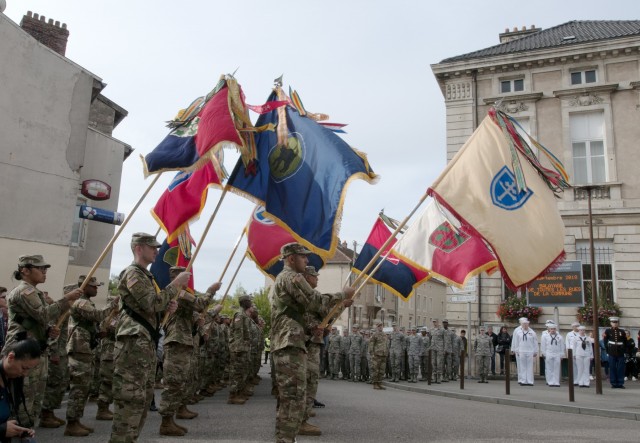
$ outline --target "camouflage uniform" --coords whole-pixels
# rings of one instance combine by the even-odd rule
[[[191,395],[188,388],[193,369],[192,364],[194,349],[193,323],[194,311],[200,312],[206,308],[210,300],[208,296],[197,296],[190,290],[186,290],[183,296],[179,298],[177,311],[169,318],[165,326],[163,369],[163,388],[158,412],[163,416],[173,416],[180,407],[184,406]]]
[[[406,337],[402,332],[398,331],[391,332],[390,341],[390,348],[391,368],[392,372],[393,382],[397,382],[401,377],[402,360],[404,355],[405,341]]]
[[[350,378],[349,353],[351,338],[348,334],[348,331],[344,330],[340,342],[340,366],[342,373],[342,379],[346,380]]]
[[[461,339],[455,332],[455,330],[452,330],[452,353],[451,376],[451,380],[455,381],[458,379],[458,375],[460,371],[460,358],[463,344]]]
[[[431,330],[431,355],[432,375],[434,383],[439,383],[442,379],[444,364],[445,334],[444,329],[439,326]]]
[[[388,339],[382,330],[377,330],[371,337],[368,349],[369,353],[372,357],[372,380],[374,385],[374,389],[383,389],[381,383],[384,375],[385,367],[389,349],[388,348]]]
[[[229,390],[231,395],[238,395],[245,392],[250,359],[252,328],[253,321],[249,318],[243,310],[234,314],[230,329],[229,347],[231,359],[229,371],[230,385]]]
[[[285,263],[284,268],[277,277],[271,290],[272,306],[272,354],[274,362],[278,392],[278,406],[276,418],[276,443],[290,443],[294,441],[304,418],[306,397],[306,377],[307,359],[303,316],[307,307],[314,303],[322,304],[322,294],[312,289],[310,285],[302,278],[297,278],[299,274]],[[296,243],[296,253],[304,248]],[[290,246],[285,244],[284,249]]]
[[[443,376],[441,381],[446,382],[450,380],[451,370],[452,370],[453,344],[453,339],[455,335],[450,329],[443,327],[444,331],[444,366],[442,372]]]
[[[42,415],[46,411],[52,414],[52,411],[60,408],[64,394],[69,383],[69,369],[66,345],[68,334],[68,328],[69,319],[67,316],[64,321],[60,326],[60,335],[49,348],[50,356],[50,363],[49,365],[45,391],[42,406]],[[60,359],[56,364],[51,359],[56,356]],[[41,416],[41,426],[45,427],[43,420],[45,417]],[[61,419],[55,427],[58,427],[64,423]]]
[[[423,348],[421,356],[421,381],[427,381],[429,374],[429,351],[431,348],[431,336],[427,333],[422,335],[423,343]]]
[[[491,359],[491,355],[493,354],[493,340],[491,336],[485,334],[484,328],[476,337],[474,341],[474,350],[476,357],[476,363],[478,374],[480,378],[479,383],[486,383],[487,376],[488,376]]]
[[[417,378],[419,370],[420,360],[423,350],[423,342],[422,337],[415,334],[415,332],[407,338],[408,348],[409,367],[410,375],[409,382],[417,383]]]
[[[7,295],[8,311],[9,319],[5,347],[25,338],[33,338],[37,340],[43,349],[49,345],[47,333],[49,326],[55,323],[56,319],[72,305],[64,298],[50,305],[46,303],[43,293],[31,284],[21,281],[19,285]],[[46,379],[48,372],[48,365],[49,355],[48,351],[44,351],[40,359],[40,364],[31,370],[28,376],[24,378],[24,388],[26,411],[20,406],[19,415],[20,422],[23,426],[32,427],[41,410],[43,398],[46,387]]]
[[[133,263],[121,273],[118,288],[120,296],[120,310],[116,330],[116,341],[114,352],[113,396],[115,408],[110,443],[127,443],[136,441],[144,424],[149,407],[153,398],[153,390],[157,358],[156,353],[156,337],[152,337],[151,332],[131,315],[144,319],[149,326],[157,331],[160,324],[160,315],[166,308],[171,299],[177,295],[177,290],[172,284],[160,291],[152,275],[147,269]]]
[[[329,356],[329,369],[331,373],[331,378],[334,379],[338,377],[340,372],[340,345],[341,337],[337,330],[333,330],[329,338],[328,352]]]
[[[360,381],[361,375],[361,361],[363,341],[363,337],[358,330],[351,334],[350,338],[349,357],[349,365],[350,369],[351,379],[354,382]]]
[[[364,331],[361,359],[361,380],[366,381],[370,384],[371,383],[370,376],[371,361],[371,357],[368,351],[368,347],[370,339],[370,331]]]
[[[114,350],[116,339],[117,312],[113,312],[101,323],[100,330],[100,334],[102,337],[100,345],[100,358],[98,400],[98,405],[107,408],[113,401],[113,390],[112,383],[114,371]]]
[[[69,323],[69,339],[67,345],[67,351],[69,359],[70,381],[70,389],[66,415],[68,421],[78,420],[83,417],[84,410],[89,394],[90,385],[92,381],[95,349],[98,343],[98,324],[106,318],[113,308],[114,304],[109,304],[101,309],[97,309],[91,299],[83,294],[73,305],[71,309],[71,317]]]

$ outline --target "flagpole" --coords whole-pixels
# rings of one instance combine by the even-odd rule
[[[241,234],[238,238],[227,262],[218,281],[222,281],[225,274],[236,252],[241,241],[245,234],[246,230],[244,227],[241,233]]]
[[[235,271],[224,295],[219,304],[223,304],[235,279],[246,257],[246,253],[242,258]]]
[[[190,259],[184,272],[189,272],[192,268],[196,258],[199,252],[213,222],[217,214],[227,192],[226,186],[223,190],[215,209],[208,222],[199,242],[198,243],[195,250]],[[170,312],[166,312],[162,322],[161,327],[165,326],[170,316]],[[177,300],[180,297],[184,290],[182,288],[172,300],[173,301]]]
[[[162,174],[163,173],[158,173],[149,185],[136,204],[127,216],[114,235],[104,249],[94,265],[86,276],[79,288],[80,290],[84,290],[88,284],[91,278],[95,273],[97,269],[113,246],[113,245],[124,229],[142,202],[156,183]],[[58,329],[70,314],[70,310],[57,319],[56,325]]]
[[[365,275],[374,264],[381,254],[407,223],[408,221],[422,204],[428,196],[426,192],[425,192],[411,212],[406,216],[372,258],[365,268],[361,272],[356,278],[353,283],[353,287],[356,285],[363,275]],[[325,329],[329,321],[336,313],[340,309],[341,303],[337,303],[334,307],[323,320],[319,327]]]

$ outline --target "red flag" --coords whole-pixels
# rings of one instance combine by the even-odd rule
[[[198,218],[205,204],[209,186],[221,187],[221,182],[211,162],[207,162],[202,168],[191,172],[181,171],[174,178],[172,182],[151,211],[152,215],[166,232],[168,243],[172,243],[191,221]]]

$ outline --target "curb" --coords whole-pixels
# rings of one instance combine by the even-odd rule
[[[629,412],[616,410],[600,409],[549,403],[535,402],[497,397],[488,397],[455,392],[441,391],[402,385],[396,383],[382,382],[384,386],[399,390],[456,399],[466,400],[503,405],[558,412],[622,419],[636,421],[640,421],[640,414]]]

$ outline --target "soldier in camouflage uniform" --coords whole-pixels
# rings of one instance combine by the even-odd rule
[[[250,317],[253,309],[252,298],[248,295],[241,295],[239,298],[240,310],[234,314],[233,320],[231,324],[230,333],[229,347],[231,355],[229,379],[230,377],[229,397],[227,403],[242,405],[247,401],[249,394],[246,385],[251,347],[251,326],[253,322]]]
[[[64,315],[64,320],[60,327],[60,336],[56,339],[52,341],[49,347],[49,365],[47,378],[41,413],[39,426],[45,428],[57,428],[66,424],[65,420],[59,418],[54,415],[54,410],[61,407],[63,397],[69,384],[69,368],[66,347],[68,335],[68,327],[69,317]],[[79,288],[77,284],[67,286],[63,289],[63,293]],[[52,304],[53,301],[45,291],[45,299],[48,304]]]
[[[451,327],[452,337],[452,359],[451,372],[450,376],[452,381],[457,381],[460,368],[460,360],[462,348],[463,344],[461,339],[456,333],[456,329]]]
[[[371,370],[373,386],[373,389],[380,390],[385,390],[381,383],[383,378],[388,352],[388,340],[386,335],[384,334],[382,322],[378,320],[375,322],[376,326],[376,332],[371,337],[368,348],[369,353],[372,357],[371,364]]]
[[[336,379],[339,375],[340,371],[340,345],[341,337],[338,332],[337,327],[333,326],[329,338],[328,352],[329,366],[329,371],[331,374],[331,378],[332,380]]]
[[[115,299],[101,309],[97,309],[91,298],[95,297],[98,292],[98,287],[103,283],[98,283],[95,277],[91,277],[84,289],[83,295],[72,305],[69,323],[69,337],[66,348],[69,360],[70,382],[69,398],[66,413],[67,424],[64,432],[64,436],[87,436],[92,433],[93,429],[80,423],[80,418],[82,418],[88,397],[93,373],[95,348],[98,344],[98,324],[107,317],[119,300]],[[86,276],[79,276],[78,287],[84,282]]]
[[[393,331],[390,337],[390,351],[392,375],[392,382],[398,382],[401,377],[402,360],[403,358],[405,346],[405,336],[402,332],[398,330],[397,325],[393,322]]]
[[[351,381],[354,382],[361,381],[361,361],[363,341],[363,337],[360,332],[357,324],[352,325],[352,333],[350,337],[349,358],[349,364],[351,377]]]
[[[304,328],[304,315],[307,307],[314,303],[322,304],[323,295],[312,288],[303,277],[308,261],[307,256],[311,252],[298,243],[288,243],[281,248],[281,255],[284,262],[284,267],[277,277],[271,289],[272,309],[272,355],[274,362],[278,392],[278,405],[276,419],[276,443],[290,443],[294,442],[304,418],[306,397],[306,373],[307,359]],[[344,292],[333,296],[340,299],[349,298],[355,293],[353,288],[345,287]],[[321,431],[316,427],[313,434],[317,435]]]
[[[112,382],[114,370],[114,350],[116,338],[115,334],[116,330],[118,311],[116,305],[107,318],[101,322],[99,336],[101,337],[100,350],[99,382],[96,420],[102,420],[109,421],[113,419],[113,415],[108,406],[113,402],[113,391]],[[109,303],[113,297],[108,298]]]
[[[433,382],[440,385],[442,379],[444,363],[445,335],[444,329],[439,326],[437,319],[432,319],[433,327],[431,331],[431,362]]]
[[[444,383],[450,381],[450,377],[452,369],[453,345],[453,338],[455,334],[448,328],[448,321],[443,319],[442,323],[444,332],[444,364],[442,372],[443,375],[442,380]]]
[[[413,383],[417,383],[417,379],[419,370],[420,363],[420,359],[423,352],[423,342],[421,336],[417,335],[415,327],[410,329],[410,334],[407,338],[407,350],[409,361],[409,382]]]
[[[351,339],[349,332],[346,328],[343,330],[343,334],[340,341],[340,366],[342,374],[342,380],[346,380],[350,379],[349,351],[350,347]]]
[[[478,383],[488,383],[487,379],[491,360],[491,356],[493,353],[493,338],[485,333],[485,327],[481,326],[477,335],[474,341],[474,350],[476,357],[476,365],[479,377]]]
[[[423,342],[423,347],[421,357],[421,381],[427,381],[429,376],[429,351],[431,347],[431,338],[428,332],[426,327],[422,327],[421,334]]]
[[[160,401],[159,410],[162,420],[159,431],[160,435],[177,436],[182,436],[186,434],[185,428],[176,424],[174,420],[174,416],[179,419],[194,419],[198,414],[187,409],[189,377],[192,373],[193,343],[193,323],[194,311],[200,313],[206,308],[222,283],[218,282],[211,285],[204,296],[196,296],[194,292],[187,287],[183,288],[178,299],[178,307],[174,314],[170,316],[164,327],[165,332],[163,344],[164,349],[163,368],[163,388]],[[169,269],[169,277],[172,281],[187,268],[176,266]],[[217,311],[221,310],[223,306],[217,305]]]
[[[110,443],[127,443],[136,441],[143,427],[152,400],[157,358],[156,351],[161,320],[160,316],[165,310],[171,314],[177,309],[177,302],[173,300],[181,289],[187,286],[191,273],[183,272],[161,291],[147,267],[155,261],[160,245],[154,236],[146,233],[136,233],[132,235],[131,246],[135,261],[120,274],[118,289],[120,296],[120,311],[116,328],[116,341],[114,355],[113,395],[115,407]]]
[[[13,278],[20,281],[19,285],[12,290],[7,296],[8,314],[9,319],[5,347],[26,338],[33,338],[38,341],[43,352],[40,358],[40,364],[29,373],[28,377],[24,377],[24,389],[26,410],[21,407],[18,412],[20,423],[25,427],[32,427],[40,413],[43,397],[46,387],[49,354],[46,348],[50,345],[49,340],[57,338],[60,334],[59,328],[54,324],[57,319],[68,310],[73,302],[82,295],[82,291],[75,290],[68,293],[60,300],[49,305],[45,300],[44,295],[36,286],[46,281],[47,271],[51,266],[45,261],[41,255],[23,255],[18,258],[18,269],[13,272]]]
[[[363,332],[363,341],[361,359],[361,381],[365,381],[369,384],[371,384],[370,373],[370,355],[368,351],[368,347],[371,333],[368,329]]]

